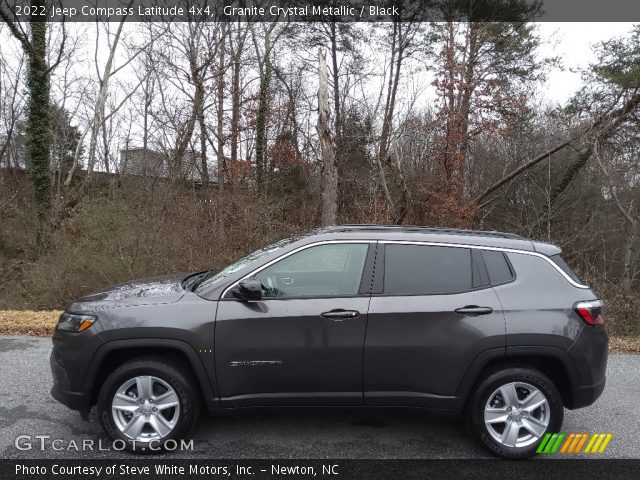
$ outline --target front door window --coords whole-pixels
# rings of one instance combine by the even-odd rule
[[[254,277],[263,284],[263,296],[267,298],[331,297],[336,296],[353,296],[358,294],[368,248],[368,244],[325,244],[308,248],[293,254],[258,272]]]

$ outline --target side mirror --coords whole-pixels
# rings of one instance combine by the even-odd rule
[[[257,280],[253,279],[246,279],[239,282],[238,286],[238,290],[233,290],[233,295],[241,300],[246,301],[254,301],[261,300],[262,296],[262,287],[261,283]]]

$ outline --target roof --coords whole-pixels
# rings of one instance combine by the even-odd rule
[[[448,243],[462,245],[472,245],[512,249],[538,252],[548,255],[560,253],[560,249],[553,245],[532,241],[515,234],[493,231],[454,229],[450,228],[402,225],[373,225],[336,225],[323,228],[310,232],[311,235],[323,237],[323,239],[351,239],[409,241],[425,241],[439,243]]]

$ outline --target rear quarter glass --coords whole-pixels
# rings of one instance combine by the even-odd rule
[[[584,283],[558,253],[549,257],[556,265],[560,268],[571,278],[575,281],[581,284]]]
[[[514,274],[504,253],[499,251],[484,250],[482,254],[489,278],[490,282],[493,286],[500,285],[512,281],[514,277]]]

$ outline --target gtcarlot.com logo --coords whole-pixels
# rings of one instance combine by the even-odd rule
[[[49,435],[19,435],[14,442],[15,448],[22,451],[34,450],[77,451],[120,451],[125,450],[127,444],[124,440],[118,439],[111,441],[96,440],[92,439],[73,439],[53,438]],[[130,441],[129,444],[135,449],[141,450],[158,451],[165,450],[170,451],[183,450],[193,451],[194,447],[194,440],[178,440],[168,439],[166,440],[155,440],[147,442],[138,442]]]
[[[595,454],[599,454],[604,452],[612,438],[612,433],[590,433],[572,433],[568,434],[562,433],[547,433],[542,440],[537,449],[537,454],[552,454],[556,453],[565,454],[576,454],[580,453]]]

